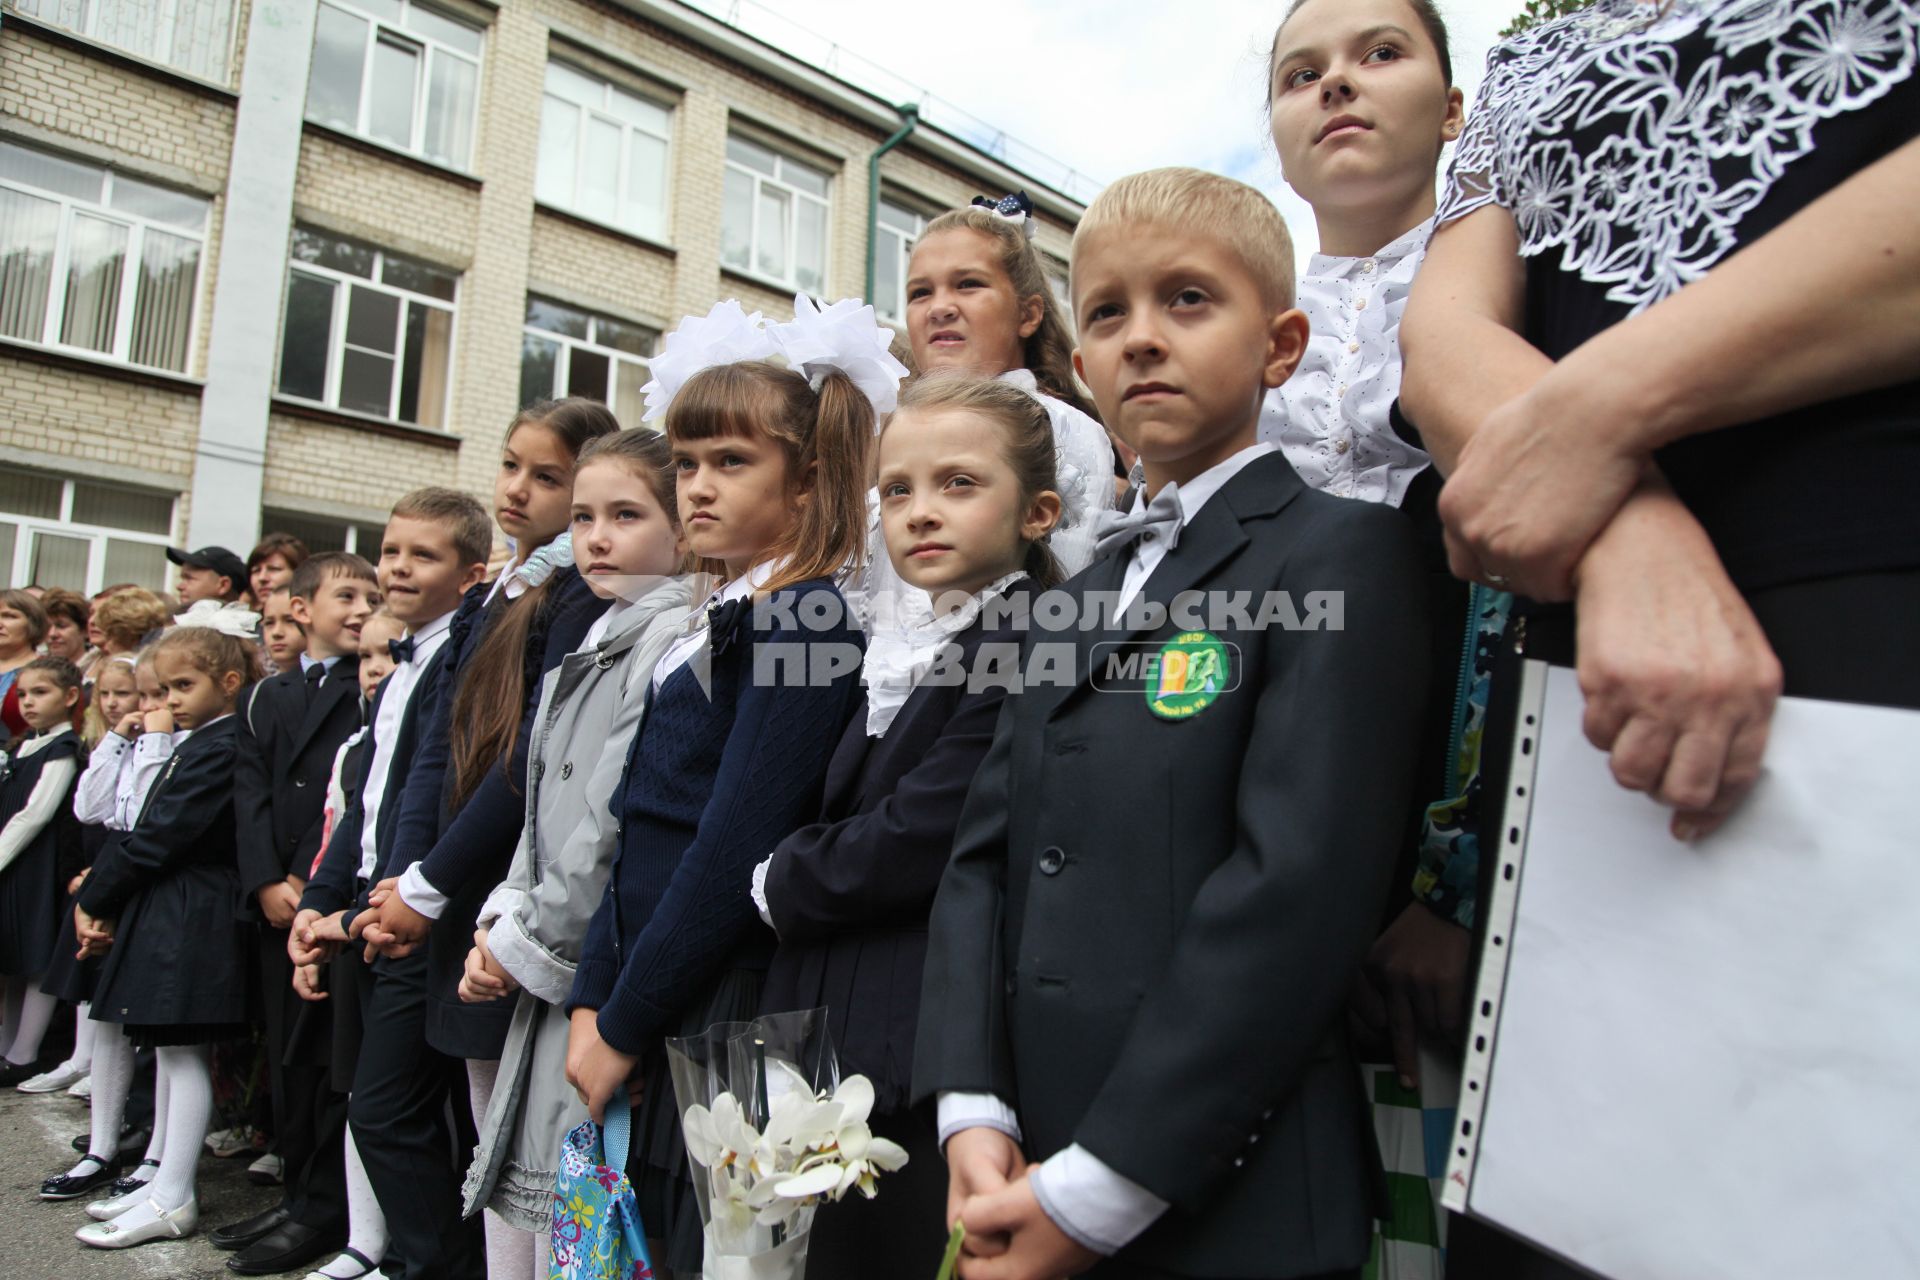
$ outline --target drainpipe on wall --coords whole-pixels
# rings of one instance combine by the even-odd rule
[[[883,156],[906,140],[914,131],[919,122],[919,107],[915,104],[902,104],[895,108],[902,118],[902,126],[881,144],[871,155],[868,168],[869,172],[866,271],[863,297],[870,303],[874,303],[874,293],[877,268],[877,228],[880,194],[880,162]]]

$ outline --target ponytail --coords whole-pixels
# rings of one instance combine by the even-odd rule
[[[797,488],[811,473],[811,484],[798,504],[798,512],[790,529],[768,549],[768,558],[778,563],[774,578],[761,590],[768,594],[810,579],[835,577],[861,563],[865,547],[871,450],[876,419],[872,404],[849,377],[835,370],[824,374],[816,392],[801,373],[766,361],[743,361],[707,368],[690,378],[669,406],[665,422],[668,440],[680,442],[728,436],[763,437],[783,448],[789,483]]]

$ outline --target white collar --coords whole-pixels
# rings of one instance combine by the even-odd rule
[[[1320,279],[1337,279],[1361,273],[1367,264],[1372,264],[1375,271],[1386,272],[1406,259],[1422,255],[1432,235],[1435,219],[1431,216],[1370,255],[1340,256],[1317,253],[1311,255],[1304,277]]]
[[[419,645],[436,638],[442,633],[448,630],[453,619],[458,610],[456,609],[442,615],[416,630],[411,630],[406,634]]]
[[[711,592],[695,611],[698,626],[705,626],[707,610],[717,605],[746,598],[770,581],[781,563],[772,559],[752,566],[744,575],[731,579]]]
[[[1184,483],[1174,482],[1176,500],[1180,506],[1182,528],[1191,523],[1205,504],[1243,469],[1261,457],[1278,451],[1276,446],[1267,442],[1258,442],[1237,452]],[[1142,509],[1148,504],[1148,497],[1143,486],[1135,495],[1133,511]]]
[[[862,663],[862,678],[867,694],[867,734],[882,738],[922,677],[930,670],[943,647],[977,620],[988,599],[1001,594],[1028,575],[1022,569],[1002,577],[971,595],[961,607],[947,614],[924,613],[908,625],[877,633],[869,642]]]

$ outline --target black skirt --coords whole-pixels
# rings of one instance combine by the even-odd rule
[[[37,978],[45,972],[49,956],[57,941],[60,907],[64,894],[58,880],[57,856],[50,824],[0,875],[0,974]]]
[[[41,989],[45,993],[65,1002],[78,1005],[92,1000],[102,961],[101,957],[95,956],[82,960],[77,957],[78,944],[73,915],[74,895],[67,895],[60,915],[55,942],[47,963]]]
[[[98,1020],[123,1024],[137,1042],[149,1044],[207,1044],[247,1030],[249,985],[257,965],[257,942],[251,929],[241,923],[235,909],[238,898],[237,870],[230,865],[199,865],[177,869],[138,892],[122,912],[96,986],[92,1015]],[[167,1028],[177,1028],[180,1038],[169,1038]]]

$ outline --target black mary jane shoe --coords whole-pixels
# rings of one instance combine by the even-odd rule
[[[118,1161],[101,1161],[99,1157],[89,1154],[83,1158],[82,1163],[94,1166],[89,1172],[78,1174],[62,1174],[44,1180],[40,1187],[39,1198],[49,1201],[64,1201],[82,1197],[114,1181],[119,1171]]]
[[[136,1167],[134,1172],[115,1181],[107,1191],[106,1199],[116,1199],[133,1191],[138,1187],[150,1184],[154,1176],[157,1176],[159,1161],[152,1159],[142,1159]],[[151,1169],[155,1172],[144,1177],[138,1176],[140,1169]]]
[[[40,1073],[37,1061],[24,1064],[15,1064],[0,1059],[0,1088],[12,1088]]]

